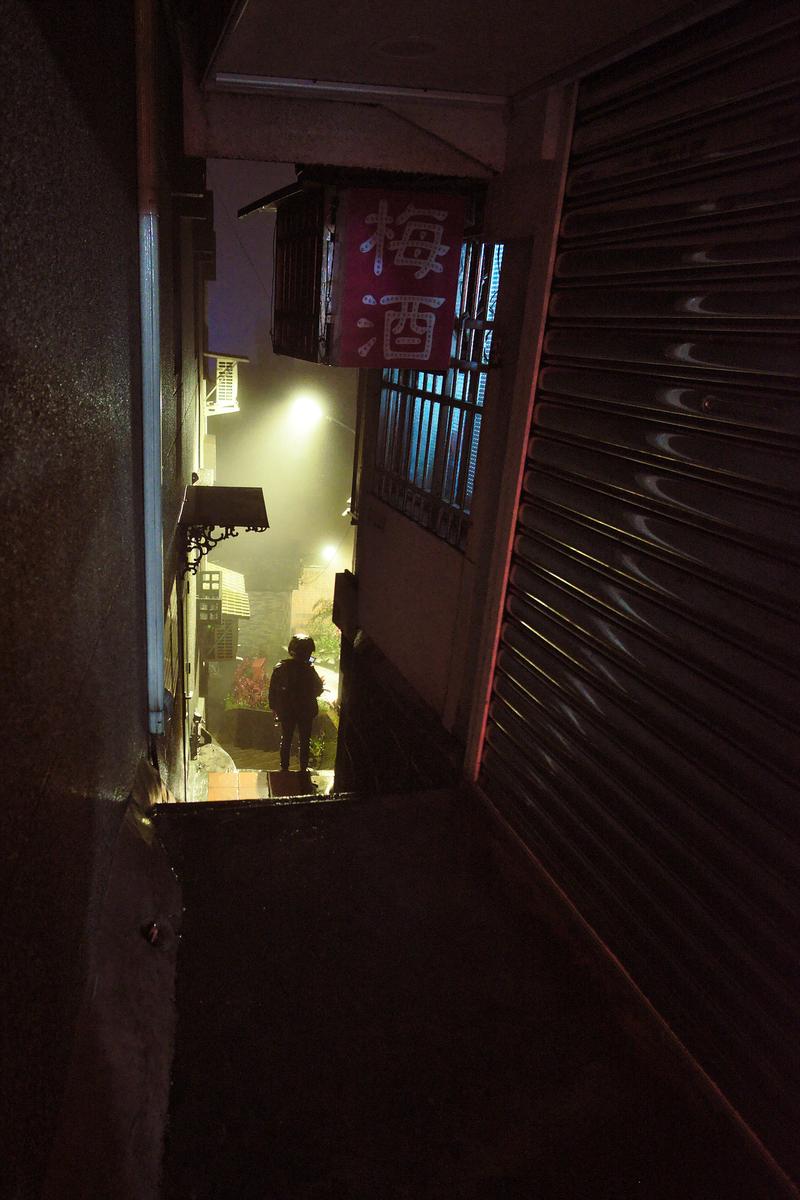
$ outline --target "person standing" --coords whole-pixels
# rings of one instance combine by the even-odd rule
[[[288,646],[289,657],[280,661],[274,668],[270,679],[268,700],[270,709],[276,714],[281,725],[280,758],[281,770],[288,771],[293,737],[297,727],[299,737],[299,762],[301,772],[307,772],[309,760],[309,747],[312,723],[318,712],[317,699],[324,689],[324,682],[312,665],[312,656],[315,650],[315,641],[309,636],[303,633],[292,636]]]

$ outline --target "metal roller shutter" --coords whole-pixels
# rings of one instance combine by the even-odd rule
[[[800,530],[797,519],[800,435],[798,317],[800,313],[797,65],[800,4],[744,4],[585,80],[582,85],[482,768],[481,783],[711,1074],[782,1155],[794,1163],[798,1086],[798,687],[800,643],[796,609]]]

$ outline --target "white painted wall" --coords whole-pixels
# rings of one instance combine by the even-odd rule
[[[375,498],[365,495],[359,527],[359,624],[427,704],[443,717],[451,674],[457,667],[453,660],[456,638],[454,615],[458,609],[464,564],[463,555]]]

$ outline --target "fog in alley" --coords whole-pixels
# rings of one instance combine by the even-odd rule
[[[209,162],[208,181],[214,195],[217,266],[216,281],[209,285],[209,347],[215,352],[249,358],[250,362],[239,364],[239,412],[209,418],[209,433],[216,438],[216,481],[218,485],[263,487],[271,529],[266,534],[242,534],[214,550],[214,561],[246,575],[266,568],[291,570],[292,564],[327,569],[332,590],[334,571],[351,566],[352,531],[346,511],[351,489],[357,373],[355,369],[325,367],[273,354],[270,339],[274,213],[261,212],[239,221],[236,209],[294,180],[294,169],[287,164]]]
[[[238,574],[222,576],[222,586],[238,596],[220,628],[202,631],[202,654],[207,670],[205,723],[215,743],[200,750],[194,795],[198,798],[239,799],[242,779],[230,774],[233,767],[262,773],[248,782],[247,799],[259,795],[265,771],[278,767],[278,733],[268,709],[267,687],[272,667],[285,656],[292,633],[308,632],[316,639],[316,667],[326,683],[312,742],[312,762],[330,778],[316,777],[315,787],[331,787],[338,726],[339,635],[330,619],[336,572],[352,567],[354,533],[349,512],[354,455],[357,370],[327,367],[274,354],[270,343],[275,212],[259,212],[239,220],[237,210],[295,180],[294,168],[285,164],[210,161],[207,186],[213,191],[216,246],[216,278],[208,288],[208,344],[210,354],[238,358],[238,411],[208,414],[204,457],[218,486],[262,488],[271,528],[260,534],[243,532],[215,546],[204,567]],[[214,358],[208,388],[213,386]]]

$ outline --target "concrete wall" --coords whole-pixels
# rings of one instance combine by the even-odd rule
[[[502,165],[505,136],[505,111],[452,107],[445,109],[418,103],[359,103],[320,99],[301,99],[215,92],[202,93],[190,72],[185,79],[184,110],[186,125],[186,152],[190,155],[272,162],[329,162],[344,166],[487,178]]]
[[[573,85],[555,85],[513,102],[509,115],[504,170],[489,183],[485,224],[487,236],[502,240],[549,235],[553,219],[553,193],[559,191],[564,158],[569,148],[572,120]]]
[[[465,774],[474,779],[477,773],[514,534],[517,505],[527,452],[537,374],[573,123],[575,85],[553,86],[518,103],[512,110],[505,172],[489,185],[486,216],[487,236],[508,242],[498,312],[499,358],[502,366],[493,394],[488,399],[478,466],[472,536],[467,550],[476,563],[476,583],[470,614],[471,657],[464,678],[469,681],[460,698],[461,727],[466,729]]]
[[[372,496],[363,496],[358,536],[358,567],[359,625],[417,692],[441,717],[444,713],[452,674],[460,675],[459,664],[454,657],[457,640],[457,617],[465,562],[462,554]]]
[[[115,927],[121,959],[139,947],[138,910],[110,910],[126,860],[124,814],[138,764],[146,751],[146,702],[143,653],[137,223],[133,4],[126,2],[107,8],[82,0],[65,7],[54,0],[3,0],[3,197],[2,318],[4,402],[0,480],[4,534],[4,781],[0,819],[2,901],[0,924],[3,1096],[0,1130],[1,1191],[16,1198],[39,1195],[71,1072],[79,1069],[76,1034],[91,1017],[86,998],[106,986],[98,979],[101,940]],[[103,1082],[100,1105],[111,1110],[118,1081],[101,1072],[96,1058],[87,1069]],[[127,1195],[73,1184],[69,1196]],[[151,1041],[162,1033],[150,1024],[139,1033]],[[144,858],[161,861],[156,844],[149,843]]]

